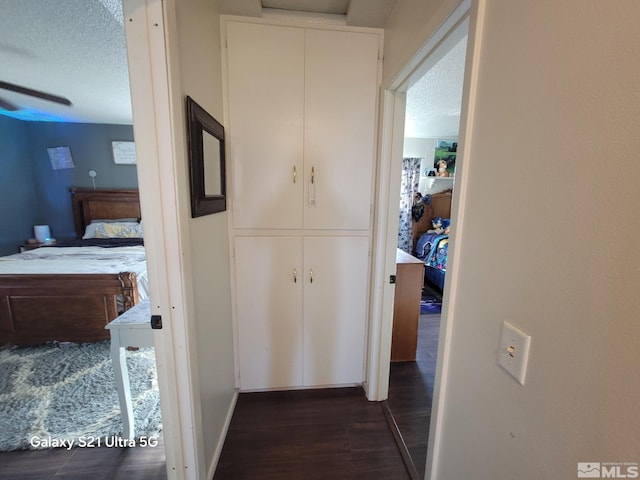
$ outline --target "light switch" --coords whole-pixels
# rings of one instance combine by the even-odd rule
[[[516,327],[507,322],[503,322],[500,341],[498,351],[497,363],[507,371],[524,386],[526,373],[531,337]]]

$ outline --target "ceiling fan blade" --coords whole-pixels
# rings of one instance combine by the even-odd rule
[[[0,99],[0,109],[3,109],[9,111],[17,111],[18,107],[11,103],[1,98]]]
[[[0,81],[0,88],[26,95],[57,103],[69,106],[73,103],[67,98],[32,89],[13,84],[6,82]]]

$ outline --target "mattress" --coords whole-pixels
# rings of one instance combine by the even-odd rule
[[[43,247],[10,256],[0,257],[0,274],[115,274],[123,272],[133,272],[136,276],[140,301],[149,297],[149,289],[144,246],[136,246],[105,248],[93,246],[85,247]]]

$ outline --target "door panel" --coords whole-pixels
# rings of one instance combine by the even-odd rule
[[[378,53],[378,37],[372,34],[314,30],[307,30],[305,34],[305,79],[306,83],[305,100],[305,189],[304,196],[305,206],[304,227],[315,229],[368,229],[370,222],[370,207],[372,200],[372,182],[374,155],[374,141],[376,114]]]
[[[297,237],[236,237],[235,242],[237,309],[241,390],[249,390],[297,386],[302,385],[302,271],[302,239]]]
[[[230,117],[228,130],[230,163],[232,170],[233,216],[235,228],[298,228],[302,226],[303,129],[304,87],[304,34],[303,29],[229,22],[227,33],[228,57],[228,92]]]
[[[359,383],[363,382],[363,370],[366,316],[368,260],[368,239],[364,237],[305,237],[304,242],[305,283],[304,292],[304,386],[314,386]]]

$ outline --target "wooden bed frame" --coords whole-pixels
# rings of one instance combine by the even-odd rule
[[[123,272],[117,274],[10,274],[0,275],[0,345],[35,345],[50,341],[81,342],[93,342],[108,339],[110,334],[105,328],[106,324],[118,316],[117,297],[122,298],[124,311],[140,301],[135,273]],[[94,190],[71,188],[73,214],[77,238],[81,238],[87,225],[94,219],[141,218],[138,190]]]
[[[424,215],[417,221],[413,221],[412,237],[413,253],[416,253],[416,244],[421,235],[433,228],[432,221],[435,217],[450,218],[451,212],[452,190],[451,189],[431,195],[431,201],[429,205],[425,204],[424,207]]]
[[[82,238],[87,225],[93,220],[104,219],[136,218],[140,222],[141,215],[138,190],[128,189],[92,190],[73,187],[70,190],[71,194],[72,210],[76,235],[78,239]]]

